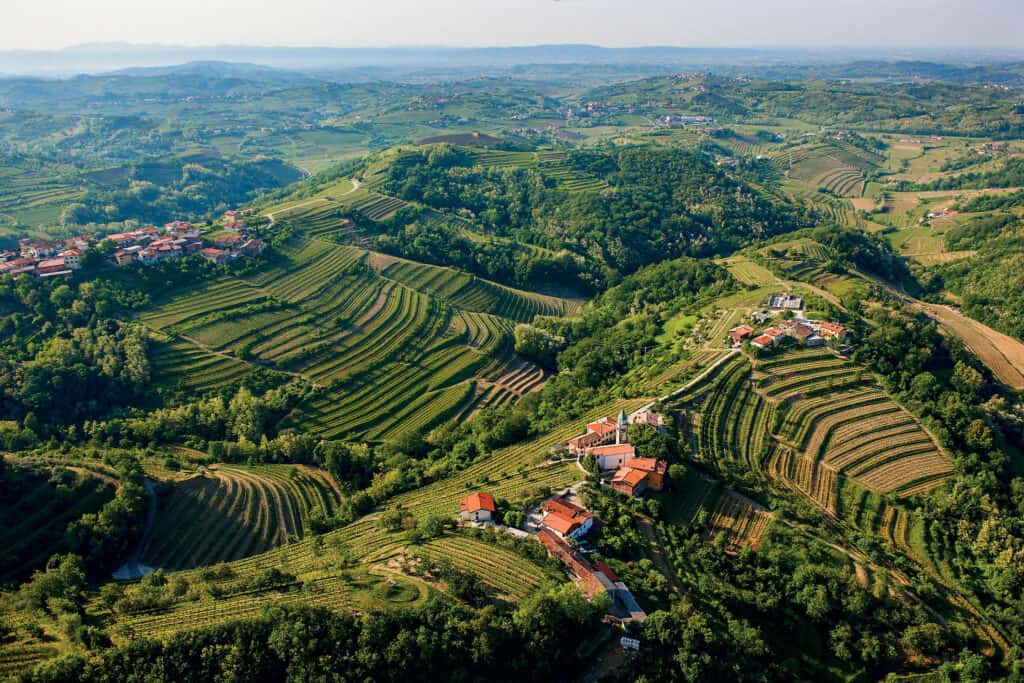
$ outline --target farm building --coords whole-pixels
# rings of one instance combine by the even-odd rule
[[[617,470],[611,482],[611,487],[615,490],[628,496],[633,497],[640,495],[648,489],[648,480],[647,473],[641,470],[624,467]]]
[[[627,462],[627,467],[647,473],[647,487],[656,491],[662,490],[664,486],[664,479],[667,473],[668,466],[666,462],[653,458],[634,458]]]
[[[200,251],[202,257],[216,264],[221,264],[226,263],[229,257],[229,253],[221,249],[213,248],[205,248]]]
[[[770,295],[768,303],[768,308],[776,310],[800,310],[804,307],[802,297],[789,292],[784,292]]]
[[[67,266],[64,257],[60,257],[39,261],[36,265],[36,274],[40,277],[46,277],[66,275],[70,275],[72,270]]]
[[[646,614],[638,604],[628,588],[604,562],[593,566],[562,539],[549,531],[543,530],[537,534],[537,540],[547,549],[550,554],[561,562],[571,577],[578,581],[587,597],[591,598],[603,592],[608,594],[612,599],[612,610],[623,619],[642,622],[646,619]]]
[[[754,328],[749,325],[741,325],[734,328],[728,333],[733,346],[739,346],[743,340],[752,336],[754,332]]]
[[[557,497],[546,501],[542,509],[545,514],[541,522],[541,527],[550,531],[560,538],[579,538],[587,534],[593,526],[594,522],[593,515],[581,507],[567,501],[563,498]]]
[[[475,522],[492,522],[496,511],[495,500],[491,494],[485,493],[473,493],[461,500],[459,504],[460,511],[459,516],[461,520]]]
[[[825,339],[835,339],[840,342],[844,342],[848,337],[848,332],[844,326],[836,323],[822,322],[819,327],[818,334]]]
[[[775,339],[768,335],[761,335],[751,340],[751,345],[760,348],[767,348],[775,343]]]

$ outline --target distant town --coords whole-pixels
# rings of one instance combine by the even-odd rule
[[[19,239],[19,249],[0,252],[0,275],[32,275],[42,279],[70,276],[81,267],[85,253],[106,244],[110,245],[103,250],[110,262],[118,266],[137,264],[147,266],[196,254],[215,264],[222,264],[238,258],[259,256],[266,246],[262,239],[253,235],[241,220],[242,211],[229,210],[211,227],[178,220],[165,224],[162,230],[155,227],[147,227],[124,232],[104,235],[84,234],[60,240],[48,240],[36,238]]]

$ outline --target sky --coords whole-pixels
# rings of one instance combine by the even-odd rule
[[[778,47],[1019,47],[1024,45],[1024,0],[285,0],[2,0],[3,19],[0,23],[0,49],[51,49],[90,43],[124,42],[144,44],[369,47],[412,45],[492,46],[585,43],[609,46]]]

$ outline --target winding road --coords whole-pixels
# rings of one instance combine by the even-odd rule
[[[122,566],[111,575],[114,580],[131,580],[140,578],[156,570],[154,568],[140,563],[141,551],[149,537],[157,514],[157,499],[155,483],[147,477],[144,481],[144,486],[150,497],[150,504],[143,534]]]

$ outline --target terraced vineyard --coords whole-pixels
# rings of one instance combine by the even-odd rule
[[[607,183],[603,180],[589,175],[573,168],[564,161],[564,156],[559,157],[557,153],[538,154],[541,162],[539,169],[542,174],[555,180],[560,188],[572,192],[597,192],[607,188]]]
[[[766,472],[773,478],[802,492],[830,512],[837,513],[839,488],[846,477],[869,490],[902,498],[924,493],[942,484],[952,473],[951,460],[913,416],[892,401],[863,369],[820,348],[794,351],[757,363],[754,368],[740,355],[723,364],[706,383],[681,398],[690,439],[696,443],[698,458],[717,468],[731,462],[744,464],[750,472]]]
[[[471,571],[482,577],[486,577],[485,582],[502,596],[511,600],[520,600],[541,585],[543,581],[558,578],[516,553],[497,546],[476,540],[459,533],[449,533],[440,539],[434,540],[415,549],[414,554],[435,560],[448,559],[456,568],[466,571]]]
[[[720,495],[710,513],[708,536],[713,539],[720,534],[726,534],[726,552],[734,553],[744,548],[757,549],[764,533],[774,517],[768,511],[743,496],[727,490]]]
[[[465,311],[488,313],[501,317],[522,322],[529,322],[535,315],[569,315],[578,308],[578,303],[566,299],[523,291],[481,279],[466,273],[452,269],[396,259],[382,271],[384,276],[407,285],[418,291],[440,298]]]
[[[142,548],[141,560],[144,565],[169,569],[184,569],[238,559],[260,553],[304,535],[303,523],[312,514],[326,517],[332,514],[340,502],[340,495],[325,472],[304,466],[270,465],[251,467],[220,465],[206,473],[175,484],[171,495],[161,504],[156,523]]]
[[[479,407],[514,401],[543,383],[543,373],[531,365],[503,371],[515,322],[528,321],[538,314],[562,315],[575,310],[579,302],[509,288],[449,269],[378,255],[316,239],[293,240],[273,262],[245,279],[223,278],[172,296],[140,318],[165,336],[154,344],[152,358],[157,380],[163,386],[202,391],[217,389],[243,380],[258,366],[301,376],[322,389],[283,424],[330,437],[353,435],[372,440],[385,440],[415,429],[427,429],[448,416],[473,414]]]
[[[244,380],[253,370],[251,365],[230,356],[212,354],[191,343],[181,340],[169,339],[165,341],[155,341],[150,344],[150,363],[152,375],[158,385],[201,393]]]
[[[304,538],[227,564],[232,576],[242,578],[273,568],[296,575],[295,583],[267,590],[253,590],[213,600],[185,600],[155,612],[117,616],[118,627],[126,628],[137,636],[165,637],[186,627],[196,628],[254,615],[270,604],[310,604],[338,611],[379,608],[382,600],[368,594],[357,582],[339,576],[336,568],[338,553],[371,572],[386,571],[383,564],[405,553],[449,557],[457,567],[474,570],[497,593],[516,600],[548,577],[547,570],[511,552],[482,541],[453,534],[408,549],[404,534],[385,532],[372,515],[321,536]],[[460,500],[468,490],[484,486],[497,497],[512,500],[564,488],[580,480],[582,474],[574,462],[546,463],[551,443],[564,442],[577,433],[579,424],[574,421],[529,441],[495,451],[489,457],[451,477],[393,498],[388,506],[400,506],[418,519],[433,514],[454,515]],[[635,399],[602,406],[580,417],[583,421],[640,407],[647,399]],[[203,582],[202,569],[185,570],[181,575],[191,582]],[[263,468],[234,468],[230,470],[247,470],[262,478]],[[390,578],[406,585],[411,580],[389,573]],[[224,476],[228,468],[222,465],[217,476]]]

